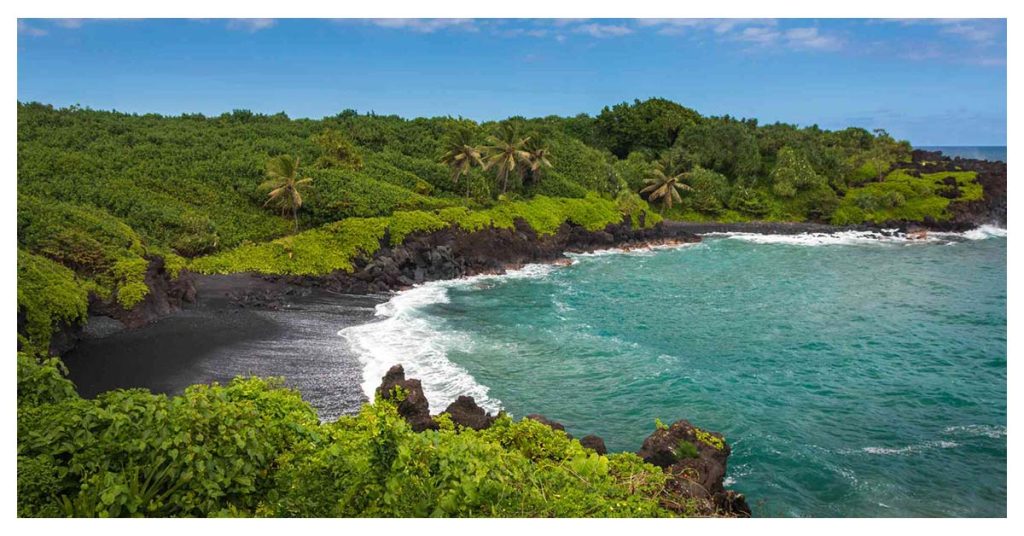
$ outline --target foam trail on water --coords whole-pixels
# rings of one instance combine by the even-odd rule
[[[644,257],[653,255],[656,252],[662,250],[670,250],[701,246],[702,242],[688,242],[684,243],[658,244],[632,248],[609,248],[580,253],[565,253],[565,256],[571,260],[572,264],[578,263],[581,259],[595,257],[601,257],[615,255],[635,256]]]
[[[504,279],[543,277],[556,267],[549,265],[528,265],[523,268],[499,275],[483,275],[449,281],[428,282],[398,293],[391,300],[376,306],[376,315],[384,320],[342,329],[337,334],[346,339],[357,355],[363,367],[362,389],[368,398],[373,399],[375,390],[387,370],[395,364],[402,364],[407,377],[420,379],[433,413],[440,412],[460,395],[471,396],[485,410],[496,412],[501,409],[501,402],[489,396],[487,387],[477,382],[470,373],[447,358],[448,349],[472,350],[474,342],[467,334],[455,331],[439,329],[436,321],[422,311],[424,307],[439,303],[448,303],[448,289],[457,286],[471,286]]]
[[[955,435],[959,435],[981,437],[981,436],[996,439],[1006,437],[1007,431],[1006,426],[972,425],[965,425],[963,426],[953,426],[945,428],[945,433]]]
[[[917,453],[925,450],[953,448],[958,447],[958,443],[950,441],[931,441],[925,443],[896,448],[876,447],[865,447],[860,450],[866,453],[880,455],[903,455]]]
[[[1007,229],[998,227],[993,225],[984,225],[974,229],[961,233],[933,233],[937,235],[948,237],[957,237],[969,240],[981,240],[989,238],[1007,237]]]
[[[894,229],[885,229],[881,231],[843,231],[832,233],[768,234],[737,232],[708,233],[704,236],[740,240],[760,244],[780,244],[808,246],[894,244],[933,243],[951,244],[965,240],[980,240],[990,238],[1007,236],[1007,229],[986,225],[975,229],[961,233],[943,232],[929,232],[923,237],[911,237]]]

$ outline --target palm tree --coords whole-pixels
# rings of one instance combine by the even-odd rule
[[[451,169],[453,182],[457,183],[460,177],[469,172],[472,166],[477,165],[484,167],[480,150],[472,145],[472,133],[469,128],[462,127],[450,133],[446,141],[446,151],[440,160]],[[469,194],[469,184],[467,180],[467,197]]]
[[[682,202],[678,191],[685,190],[693,191],[692,187],[682,182],[685,179],[686,173],[681,173],[671,176],[665,172],[665,166],[660,162],[655,164],[655,168],[651,172],[652,176],[644,181],[645,187],[639,191],[642,194],[647,193],[648,201],[655,201],[660,199],[662,204],[662,214],[666,207],[671,209],[673,202]]]
[[[547,147],[543,147],[536,143],[527,143],[528,160],[530,164],[529,170],[531,179],[531,182],[539,182],[544,167],[550,168],[552,165],[548,158],[549,156],[549,151]]]
[[[483,148],[485,168],[497,167],[497,177],[502,186],[502,193],[507,192],[509,175],[516,170],[518,165],[520,175],[532,165],[530,161],[530,153],[524,149],[530,138],[519,138],[515,127],[510,124],[504,124],[496,135],[488,136],[488,145]]]
[[[269,160],[267,164],[267,179],[260,186],[260,190],[269,190],[268,198],[264,205],[275,205],[285,214],[290,211],[293,218],[296,232],[298,228],[297,210],[304,204],[301,192],[311,186],[312,178],[298,178],[299,172],[299,159],[286,155],[280,155]]]

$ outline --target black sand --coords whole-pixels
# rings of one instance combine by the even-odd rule
[[[141,387],[157,393],[178,394],[187,386],[198,383],[225,382],[239,375],[280,376],[318,409],[321,419],[332,420],[342,414],[356,412],[365,399],[361,389],[362,367],[337,332],[344,327],[373,321],[375,305],[385,300],[386,296],[335,295],[323,292],[312,292],[307,296],[291,297],[277,310],[251,309],[227,306],[215,299],[202,300],[196,305],[141,328],[83,340],[63,358],[82,397],[90,397],[111,389]]]

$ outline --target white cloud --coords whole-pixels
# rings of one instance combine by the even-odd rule
[[[390,18],[386,19],[372,19],[371,21],[374,25],[385,28],[409,30],[420,33],[432,33],[443,29],[454,28],[458,28],[472,31],[476,30],[473,19],[429,19],[407,18]]]
[[[763,47],[773,47],[777,46],[795,50],[839,50],[842,46],[842,41],[838,37],[821,33],[817,27],[807,27],[784,29],[778,29],[773,26],[747,26],[734,35],[734,39]]]
[[[746,27],[735,37],[739,40],[753,43],[761,45],[771,45],[777,42],[781,34],[778,30],[770,27]]]
[[[563,18],[559,19],[552,19],[551,21],[554,26],[559,27],[563,27],[578,23],[585,22],[591,19],[581,18]]]
[[[254,33],[275,26],[277,21],[275,19],[263,18],[258,18],[254,19],[229,19],[227,25],[228,29],[233,30],[246,31],[250,33]]]
[[[34,37],[39,37],[47,35],[49,33],[45,30],[31,26],[27,23],[21,20],[18,20],[17,29],[19,34],[26,35]]]
[[[820,33],[817,27],[806,27],[804,28],[795,28],[785,31],[786,45],[791,48],[800,49],[827,50],[835,50],[841,47],[842,43],[838,38]]]
[[[997,30],[990,26],[978,24],[970,24],[957,23],[946,25],[942,30],[943,33],[956,35],[977,43],[985,43],[992,42],[997,35]]]
[[[54,19],[54,24],[59,27],[67,29],[76,29],[82,27],[87,20],[85,19],[80,19],[67,18],[63,19]]]
[[[633,30],[627,26],[619,24],[609,24],[591,23],[581,25],[574,27],[572,31],[575,33],[585,34],[597,38],[617,37],[627,35],[633,33]]]
[[[546,29],[510,28],[512,29],[506,29],[495,31],[496,34],[503,37],[518,37],[525,36],[538,38],[542,38],[550,35],[550,31]]]
[[[773,19],[748,19],[736,18],[726,19],[716,18],[663,19],[639,19],[635,22],[641,27],[652,27],[657,28],[657,33],[664,35],[681,35],[690,31],[709,30],[718,35],[725,34],[737,28],[753,25],[762,26],[774,26],[778,22]]]

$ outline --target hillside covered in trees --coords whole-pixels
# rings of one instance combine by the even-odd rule
[[[458,223],[464,226],[510,225],[518,216],[547,229],[566,220],[598,228],[625,215],[647,213],[646,226],[661,218],[695,221],[815,221],[847,224],[944,219],[951,199],[975,200],[982,195],[970,171],[956,174],[955,195],[948,195],[944,177],[890,172],[895,164],[909,159],[911,147],[885,134],[856,128],[834,131],[702,115],[663,98],[609,106],[595,116],[520,118],[482,124],[452,117],[408,119],[347,111],[317,121],[238,110],[215,117],[140,115],[75,108],[59,109],[38,103],[18,104],[18,198],[19,304],[27,337],[43,344],[54,322],[81,320],[91,293],[130,308],[147,294],[144,276],[148,258],[163,257],[172,274],[185,267],[215,272],[316,273],[347,268],[357,254],[370,254],[385,231],[392,237]]]
[[[980,201],[984,194],[975,172],[911,161],[911,146],[882,132],[853,128],[837,131],[703,115],[663,98],[609,106],[595,116],[521,118],[482,123],[451,117],[405,119],[350,111],[318,120],[236,111],[215,117],[142,115],[18,103],[18,288],[19,514],[29,515],[708,515],[694,504],[677,503],[664,473],[632,455],[599,456],[547,427],[503,418],[492,430],[460,433],[449,425],[432,435],[413,434],[386,401],[366,406],[362,414],[323,425],[297,394],[259,379],[238,380],[225,387],[195,386],[176,398],[139,391],[118,391],[85,401],[62,376],[60,360],[48,358],[55,331],[83,323],[94,309],[131,311],[153,292],[153,267],[173,281],[182,273],[314,276],[353,272],[358,261],[402,244],[410,236],[449,229],[554,235],[569,224],[592,234],[608,229],[657,230],[663,220],[735,222],[759,221],[881,225],[896,222],[940,222],[954,217],[956,204]]]

